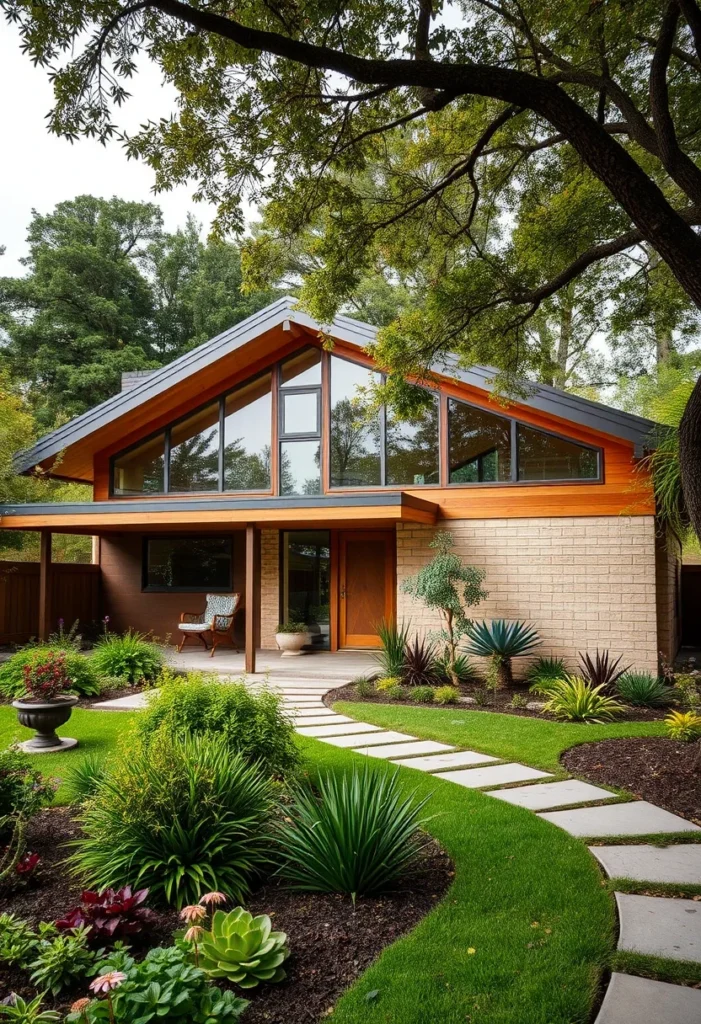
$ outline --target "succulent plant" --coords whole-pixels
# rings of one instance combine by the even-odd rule
[[[212,978],[225,978],[243,988],[255,988],[261,981],[278,982],[286,977],[282,964],[288,956],[287,937],[285,933],[272,930],[270,918],[265,915],[254,917],[240,906],[227,913],[218,910],[213,914],[211,931],[205,935],[200,946],[199,967]]]

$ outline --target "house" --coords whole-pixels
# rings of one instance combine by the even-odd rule
[[[574,660],[579,649],[609,648],[642,670],[657,671],[659,651],[671,658],[678,646],[679,545],[657,528],[651,483],[639,460],[652,441],[652,422],[547,386],[535,385],[530,395],[506,406],[492,398],[488,369],[437,366],[420,413],[407,423],[389,413],[361,417],[357,388],[379,378],[365,349],[376,329],[342,315],[323,331],[335,344],[324,347],[320,325],[284,297],[160,370],[126,376],[124,391],[52,432],[17,457],[20,472],[43,471],[93,485],[93,501],[77,504],[41,504],[0,508],[0,528],[43,531],[39,597],[41,629],[45,634],[59,610],[50,608],[50,532],[89,534],[97,538],[101,611],[114,627],[175,634],[181,612],[202,609],[206,592],[240,592],[244,597],[237,627],[252,671],[257,647],[274,648],[277,622],[302,619],[311,626],[313,647],[335,650],[378,646],[377,623],[383,617],[411,618],[413,626],[431,628],[437,620],[402,594],[401,583],[430,557],[429,542],[437,527],[450,530],[462,559],[486,568],[489,596],[476,615],[530,620],[544,638],[543,652]]]

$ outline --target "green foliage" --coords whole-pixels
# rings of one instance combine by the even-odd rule
[[[282,700],[277,693],[264,689],[257,693],[242,683],[222,683],[216,677],[195,673],[182,677],[166,672],[161,678],[159,691],[151,697],[147,709],[139,716],[138,727],[142,735],[148,737],[162,727],[177,731],[187,731],[195,735],[213,732],[225,738],[232,752],[238,753],[249,763],[256,764],[266,773],[272,776],[285,777],[295,772],[301,762],[291,722],[284,714]]]
[[[515,709],[525,709],[528,704],[528,699],[522,694],[518,693],[514,693],[511,701],[510,706]]]
[[[189,952],[182,943],[174,946],[151,949],[143,960],[136,962],[133,958],[108,956],[100,964],[99,975],[114,970],[120,971],[127,976],[111,994],[113,1024],[206,1024],[230,1024],[240,1018],[248,1003],[230,991],[223,991],[210,984],[204,972],[188,962]],[[67,1024],[107,1024],[110,1019],[107,1000],[92,1000],[83,1015],[77,1011],[66,1017]]]
[[[398,684],[384,690],[385,695],[391,700],[402,700],[406,698],[407,692],[405,688],[402,685]]]
[[[354,902],[358,896],[382,894],[401,885],[414,865],[423,845],[419,827],[426,822],[420,816],[426,801],[402,795],[397,772],[374,772],[364,769],[339,776],[328,775],[320,780],[318,797],[309,789],[298,789],[286,814],[286,820],[278,826],[278,837],[282,862],[279,874],[292,889],[313,892],[334,892],[350,894]]]
[[[244,989],[255,988],[262,982],[280,982],[287,976],[282,965],[289,955],[286,933],[278,931],[273,931],[270,918],[264,914],[254,917],[241,906],[227,913],[218,910],[214,913],[210,930],[202,939],[199,963],[202,970],[211,978],[225,979]]]
[[[688,674],[676,674],[674,685],[674,696],[683,707],[694,709],[701,707],[701,697],[698,686],[698,677]]]
[[[434,657],[435,647],[433,642],[425,638],[421,638],[417,635],[407,646],[402,681],[410,687],[423,686],[433,686],[439,684],[439,678]]]
[[[701,716],[694,711],[688,711],[684,712],[676,711],[672,711],[665,719],[665,724],[669,738],[676,741],[687,742],[691,742],[701,737]]]
[[[436,670],[441,677],[447,679],[451,679],[451,672],[456,676],[458,682],[466,682],[476,677],[477,673],[476,668],[465,654],[457,654],[451,664],[450,656],[444,652],[436,656]]]
[[[626,709],[620,702],[602,693],[603,685],[594,686],[582,677],[572,676],[553,684],[543,710],[562,720],[575,722],[600,723],[613,720],[617,716],[624,713]]]
[[[63,782],[69,802],[75,804],[79,804],[93,797],[98,790],[107,773],[107,767],[103,758],[96,754],[89,754],[66,769]]]
[[[308,632],[308,627],[305,623],[296,621],[291,621],[284,623],[279,623],[276,628],[276,633],[287,634],[303,634]]]
[[[401,679],[397,676],[386,676],[377,680],[375,684],[375,689],[380,692],[385,692],[402,685],[401,684]]]
[[[636,706],[653,707],[662,707],[670,704],[673,698],[673,691],[671,687],[665,685],[663,681],[648,673],[628,671],[617,679],[616,688],[619,696],[629,704]]]
[[[430,686],[420,685],[411,688],[408,692],[408,697],[412,702],[422,704],[428,704],[434,702],[435,689]],[[441,689],[445,689],[443,686]]]
[[[71,647],[63,648],[41,644],[26,646],[9,658],[0,668],[0,691],[5,697],[15,699],[21,697],[26,691],[24,675],[25,666],[33,667],[51,660],[58,654],[65,653],[66,672],[72,681],[70,692],[85,696],[97,696],[100,692],[99,669],[89,657],[75,652]]]
[[[266,867],[269,853],[267,831],[273,807],[273,784],[253,765],[248,765],[241,755],[233,752],[226,736],[204,732],[193,735],[175,735],[167,725],[139,744],[129,743],[111,765],[96,794],[79,815],[83,835],[73,843],[75,850],[70,859],[74,873],[95,889],[130,885],[134,888],[148,887],[153,900],[178,907],[197,901],[204,891],[222,891],[239,903],[245,898],[252,880]]]
[[[31,962],[39,940],[36,934],[25,921],[18,918],[13,913],[1,913],[0,918],[0,963],[12,966],[26,967]]]
[[[393,620],[383,620],[376,626],[381,645],[381,649],[375,656],[380,665],[384,677],[399,677],[403,673],[410,628],[410,623],[402,622],[400,626]]]
[[[29,819],[44,806],[52,802],[56,787],[52,782],[45,780],[30,758],[16,747],[12,746],[0,752],[0,817],[19,815]]]
[[[155,680],[164,666],[164,657],[162,648],[143,634],[133,630],[129,630],[121,636],[107,633],[95,643],[92,658],[92,664],[98,675],[119,678],[130,685]]]
[[[547,693],[550,684],[567,676],[564,660],[560,658],[544,657],[538,657],[529,667],[525,675],[525,679],[532,693],[540,694]]]
[[[467,628],[468,650],[473,654],[491,659],[495,675],[495,685],[508,685],[512,684],[511,658],[528,655],[542,642],[535,629],[524,622],[518,621],[508,622],[502,619],[496,620],[470,623]]]
[[[61,1021],[60,1014],[54,1010],[42,1010],[43,997],[41,994],[28,1003],[21,997],[15,994],[12,1004],[0,1004],[0,1019],[10,1021],[16,1024],[50,1024]]]
[[[55,997],[64,989],[73,985],[90,974],[95,962],[97,953],[88,947],[89,929],[82,926],[69,933],[61,933],[52,938],[40,939],[36,947],[36,957],[28,966],[32,972],[31,981],[41,992],[51,992]]]
[[[460,693],[459,689],[454,686],[440,686],[435,689],[433,696],[434,703],[443,705],[454,704],[459,701]]]
[[[353,682],[355,690],[357,696],[362,699],[365,699],[372,696],[375,691],[375,684],[369,680],[363,677],[361,677]]]

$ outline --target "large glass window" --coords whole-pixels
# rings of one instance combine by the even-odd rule
[[[329,648],[330,596],[330,531],[320,530],[316,531],[283,531],[282,538],[281,607],[280,612],[281,622],[295,621],[304,623],[308,626],[313,647]]]
[[[448,406],[449,422],[449,478],[451,483],[503,482],[511,481],[511,420],[451,399]]]
[[[310,440],[308,441],[283,441],[281,445],[280,464],[280,493],[284,495],[315,495],[321,493],[321,473],[320,440]]]
[[[282,388],[306,386],[321,386],[321,352],[315,348],[307,348],[291,357],[284,362],[281,368],[280,382]]]
[[[596,450],[557,436],[520,424],[517,428],[518,434],[518,477],[519,481],[587,479],[597,479],[599,475],[598,454]]]
[[[224,443],[223,456],[224,490],[236,491],[257,490],[269,490],[271,485],[271,418],[272,412],[271,377],[269,373],[246,384],[226,397],[224,413]]]
[[[387,409],[385,446],[386,456],[386,483],[391,486],[400,485],[414,486],[439,483],[439,407],[438,396],[429,392],[424,392],[429,403],[413,416],[411,420],[400,420],[391,411]]]
[[[157,537],[146,539],[144,550],[143,583],[144,589],[162,591],[175,590],[197,592],[208,592],[215,591],[230,592],[232,588],[232,543],[230,537],[207,537],[190,536],[181,538]]]
[[[115,458],[113,466],[113,494],[121,496],[163,493],[165,484],[165,434],[161,433]]]
[[[380,416],[369,409],[367,401],[358,390],[380,382],[380,374],[341,358],[331,357],[331,404],[330,469],[332,487],[356,487],[377,486],[382,484],[382,432]]]
[[[192,416],[172,426],[170,433],[170,490],[176,492],[191,492],[219,490],[220,404],[216,402],[200,410]]]

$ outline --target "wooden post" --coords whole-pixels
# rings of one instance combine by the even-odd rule
[[[246,528],[245,591],[245,672],[255,674],[256,666],[255,627],[256,584],[255,558],[256,548],[256,530],[254,524],[247,524]]]
[[[40,640],[47,640],[50,631],[51,613],[50,605],[51,591],[51,562],[52,534],[48,531],[42,531],[40,537],[40,562],[39,585],[39,626],[38,631]]]

